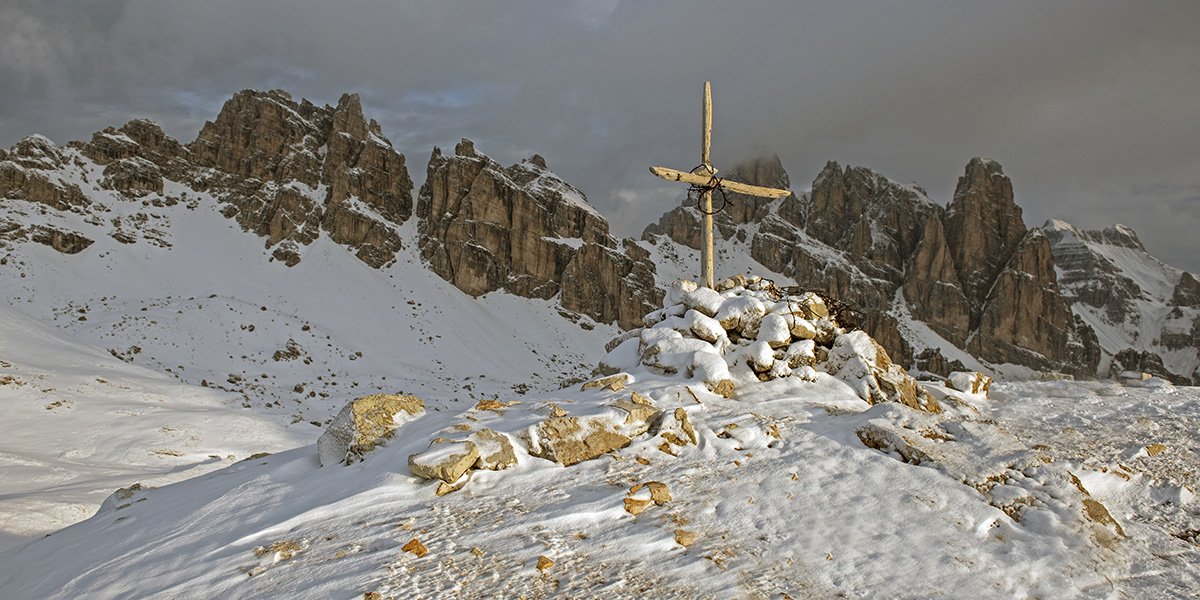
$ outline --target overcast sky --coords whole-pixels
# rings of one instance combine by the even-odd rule
[[[723,169],[754,154],[778,153],[796,190],[806,189],[827,161],[871,167],[900,182],[917,182],[944,205],[971,156],[989,157],[1003,164],[1029,227],[1055,217],[1089,229],[1122,223],[1134,228],[1152,254],[1181,269],[1200,270],[1200,2],[849,2],[645,0],[450,1],[372,0],[0,0],[0,146],[8,147],[29,133],[43,133],[60,145],[139,117],[150,117],[180,141],[189,142],[232,94],[241,89],[283,89],[319,104],[335,104],[343,92],[359,92],[368,117],[378,120],[420,184],[433,145],[451,151],[458,138],[474,139],[477,149],[508,165],[537,152],[608,217],[617,235],[634,235],[679,200],[681,190],[648,174],[650,164],[689,169],[698,163],[702,82],[713,82],[713,163]]]

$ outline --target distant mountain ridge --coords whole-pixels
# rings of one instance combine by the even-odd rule
[[[1060,275],[1060,284],[1074,311],[1097,332],[1106,359],[1100,366],[1100,375],[1117,376],[1123,371],[1148,372],[1179,383],[1200,382],[1200,285],[1192,274],[1165,264],[1148,253],[1132,229],[1119,225],[1100,230],[1082,230],[1060,220],[1050,220],[1042,227],[1050,241]]]
[[[679,206],[645,229],[641,240],[617,240],[581,192],[554,175],[539,155],[505,169],[463,141],[451,157],[434,148],[416,201],[404,158],[363,113],[357,95],[344,94],[336,106],[317,106],[281,91],[237,93],[191,143],[181,144],[148,120],[137,120],[68,145],[80,153],[74,157],[42,136],[30,136],[0,155],[0,197],[105,223],[102,211],[93,213],[88,189],[113,191],[132,202],[193,204],[208,195],[244,230],[262,237],[269,257],[290,267],[299,264],[314,241],[326,236],[375,269],[388,267],[404,245],[415,244],[429,269],[472,296],[500,290],[528,298],[555,299],[565,312],[630,329],[659,304],[668,281],[694,272],[666,264],[698,247],[699,218],[693,209]],[[716,217],[719,275],[731,267],[773,274],[779,284],[825,290],[860,311],[866,328],[902,366],[943,375],[974,360],[981,369],[1017,365],[1027,372],[1063,372],[1085,377],[1138,370],[1166,376],[1181,384],[1197,380],[1197,285],[1194,276],[1158,263],[1161,277],[1152,284],[1129,274],[1130,264],[1107,259],[1119,248],[1139,265],[1155,263],[1128,228],[1083,233],[1064,224],[1027,229],[1010,180],[997,162],[978,158],[969,161],[949,205],[938,205],[917,185],[897,183],[870,169],[829,163],[814,179],[811,190],[772,201],[729,193],[726,207]],[[40,242],[68,254],[86,251],[93,235],[51,223],[18,222],[0,216],[0,243]],[[134,215],[112,221],[107,234],[123,243],[169,244],[166,224]],[[790,188],[790,178],[776,157],[765,157],[730,169],[729,178],[759,185]],[[104,168],[99,182],[58,175],[84,158]],[[402,229],[415,214],[417,236]]]

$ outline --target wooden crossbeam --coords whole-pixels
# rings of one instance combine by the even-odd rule
[[[717,179],[721,188],[738,193],[763,197],[778,198],[788,195],[791,191],[751,185],[724,179]],[[650,171],[655,175],[663,179],[701,186],[706,186],[712,183],[712,177],[705,175],[700,175],[662,167],[650,167]]]
[[[763,197],[778,198],[788,195],[789,191],[751,185],[715,178],[716,170],[710,163],[711,125],[712,107],[710,82],[705,82],[702,121],[702,142],[701,165],[691,173],[660,167],[650,167],[651,173],[663,179],[699,186],[701,192],[697,199],[701,217],[701,274],[702,284],[710,289],[714,288],[714,251],[713,214],[711,194],[714,189],[720,188],[739,193]]]

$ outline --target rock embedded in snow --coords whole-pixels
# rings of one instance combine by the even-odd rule
[[[664,308],[666,307],[684,303],[684,298],[689,294],[697,290],[699,286],[696,282],[685,279],[679,279],[671,283],[668,287],[664,296],[663,303]]]
[[[792,327],[790,327],[787,319],[781,315],[772,314],[763,317],[760,323],[757,340],[765,342],[769,344],[772,349],[777,348],[786,347],[791,343],[792,335]]]
[[[406,552],[410,552],[420,558],[424,556],[428,553],[427,548],[416,538],[414,538],[400,549]]]
[[[611,376],[587,382],[582,385],[581,391],[586,391],[590,389],[601,388],[605,388],[611,391],[621,391],[630,382],[630,378],[628,374],[620,373]]]
[[[650,481],[637,484],[632,487],[630,491],[630,495],[636,497],[643,497],[647,494],[640,494],[643,489],[647,490],[650,501],[660,506],[670,501],[671,497],[668,488],[667,484],[657,481]]]
[[[625,511],[635,516],[639,515],[642,512],[651,504],[651,501],[647,499],[642,499],[627,497],[623,499]]]
[[[728,398],[732,392],[733,384],[728,365],[723,357],[715,353],[697,352],[694,356],[692,367],[693,377],[700,380],[708,390]]]
[[[785,359],[789,367],[796,369],[806,365],[810,367],[815,364],[817,359],[815,351],[816,345],[812,339],[803,339],[793,343],[785,350]]]
[[[698,533],[681,529],[676,529],[674,532],[676,543],[684,547],[688,547],[694,543],[698,537]]]
[[[696,337],[707,342],[714,343],[720,343],[723,339],[727,344],[728,340],[726,332],[719,322],[714,318],[694,309],[689,309],[687,313],[683,317],[687,323],[690,331]]]
[[[512,442],[507,435],[493,430],[485,428],[468,436],[468,440],[475,444],[479,452],[479,457],[473,468],[491,470],[503,470],[518,463]]]
[[[480,451],[473,441],[467,440],[459,441],[440,438],[431,442],[429,449],[424,452],[410,455],[408,465],[413,473],[425,479],[439,479],[452,485],[480,460]]]
[[[766,372],[770,370],[774,364],[774,353],[770,345],[764,341],[756,341],[745,348],[743,352],[747,364],[754,372],[759,373]]]
[[[552,417],[528,428],[522,435],[528,445],[527,449],[530,455],[554,461],[565,466],[569,466],[592,459],[629,445],[632,439],[617,429],[624,424],[625,416],[618,422],[616,410],[589,417],[572,416]],[[625,415],[630,414],[620,410]]]
[[[724,300],[718,292],[709,288],[703,287],[695,290],[685,295],[682,301],[682,305],[691,310],[695,310],[709,317],[715,317],[722,306]]]
[[[318,452],[322,466],[342,463],[351,464],[361,459],[385,440],[393,436],[397,428],[424,415],[425,408],[424,401],[412,396],[379,394],[360,398],[348,403],[338,414],[317,441]]]
[[[970,372],[961,371],[951,373],[946,380],[947,387],[966,393],[987,395],[990,386],[993,382],[992,378],[984,374],[977,372]]]
[[[756,337],[748,334],[751,331],[757,331],[760,319],[766,314],[766,309],[762,301],[752,296],[744,295],[736,295],[725,299],[715,317],[727,331],[737,331],[748,337]]]
[[[874,340],[863,331],[856,331],[836,336],[833,348],[824,364],[826,371],[850,385],[861,398],[873,404],[887,401],[896,402],[927,412],[941,412],[941,407],[932,396],[899,366],[892,363],[885,350]]]
[[[665,413],[657,426],[657,436],[662,437],[665,441],[677,446],[683,446],[697,443],[697,436],[688,416],[686,409],[679,407],[672,412]]]

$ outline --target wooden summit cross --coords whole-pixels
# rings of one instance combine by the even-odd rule
[[[711,192],[715,189],[723,189],[752,196],[779,198],[788,195],[789,191],[751,185],[720,179],[715,176],[717,170],[710,163],[711,121],[712,104],[710,82],[704,82],[704,92],[701,165],[689,172],[684,172],[662,167],[650,167],[650,171],[656,176],[669,180],[687,183],[700,189],[698,208],[702,214],[701,233],[701,271],[702,285],[711,289],[714,288],[713,227],[713,216]]]

